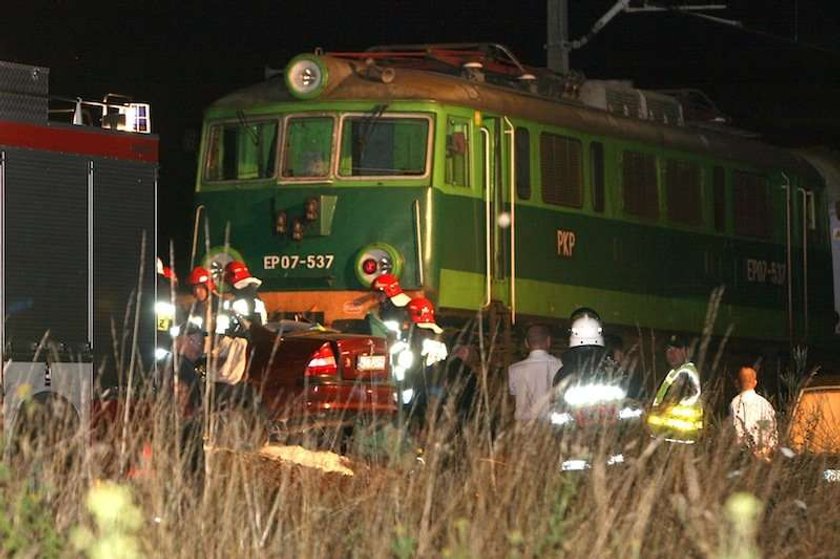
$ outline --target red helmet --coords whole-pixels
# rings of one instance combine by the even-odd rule
[[[171,267],[167,266],[163,266],[163,271],[161,275],[166,279],[171,281],[177,284],[177,277]]]
[[[243,262],[234,260],[228,263],[224,269],[224,280],[230,285],[237,289],[241,289],[249,285],[255,285],[258,287],[262,282],[257,278],[252,276],[248,268]]]
[[[161,259],[157,257],[156,264],[156,268],[157,274],[164,278],[173,282],[177,282],[177,277],[171,267],[164,265]]]
[[[418,297],[410,300],[407,308],[409,316],[412,322],[421,328],[429,329],[433,331],[437,334],[441,334],[444,330],[436,324],[434,306],[429,300],[424,297]]]
[[[191,286],[200,285],[204,285],[211,291],[215,291],[216,286],[211,273],[205,268],[201,266],[196,266],[191,272],[188,279],[188,284]]]
[[[379,276],[374,279],[371,284],[371,290],[383,292],[397,307],[405,307],[411,300],[409,296],[404,293],[396,276],[390,273],[386,273]]]

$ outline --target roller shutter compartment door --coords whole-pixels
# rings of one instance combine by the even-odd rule
[[[48,332],[51,341],[77,348],[89,342],[88,337],[88,166],[87,161],[73,156],[13,149],[6,150],[4,205],[5,230],[4,295],[4,312],[7,317],[4,337],[18,356]]]
[[[155,295],[155,226],[156,204],[155,191],[156,167],[150,164],[100,158],[94,158],[93,163],[94,207],[93,211],[94,241],[94,357],[97,368],[104,376],[101,380],[106,384],[117,379],[117,372],[126,373],[130,362],[130,345],[134,337],[136,299],[141,259],[141,248],[144,231],[146,236],[145,251],[142,256],[143,266],[141,305],[137,334],[139,370],[148,371],[154,363],[155,323],[154,307]],[[115,341],[112,323],[117,337]]]

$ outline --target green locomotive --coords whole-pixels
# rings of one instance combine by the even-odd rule
[[[822,345],[830,344],[834,322],[830,246],[824,186],[821,176],[800,157],[710,122],[688,124],[684,107],[672,97],[613,82],[589,82],[521,65],[505,48],[495,45],[421,45],[375,48],[363,53],[302,54],[291,61],[283,74],[221,98],[206,111],[196,189],[199,221],[207,218],[211,261],[240,256],[264,282],[261,293],[270,310],[322,313],[325,322],[363,317],[364,306],[356,303],[376,274],[393,271],[408,291],[421,292],[435,302],[445,322],[493,305],[515,321],[565,318],[577,306],[595,306],[609,325],[695,332],[703,328],[710,292],[721,284],[726,288],[715,330],[720,335],[730,326],[736,338],[776,343],[791,339]]]

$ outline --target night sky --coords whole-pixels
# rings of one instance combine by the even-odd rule
[[[320,47],[328,50],[362,50],[373,44],[480,41],[506,43],[526,64],[545,65],[545,1],[396,0],[304,2],[299,0],[142,2],[31,1],[4,7],[0,35],[0,59],[51,67],[51,94],[97,98],[108,92],[124,93],[152,105],[153,126],[161,139],[161,239],[174,238],[182,255],[188,250],[197,140],[203,108],[227,92],[262,79],[265,65],[281,68],[291,56]],[[837,38],[840,4],[827,0],[729,0],[730,9],[714,15],[742,21],[748,32],[672,12],[657,14],[621,14],[586,46],[572,55],[572,67],[593,78],[633,79],[639,87],[660,88],[697,87],[707,92],[738,127],[758,131],[768,140],[790,146],[831,145],[840,148],[840,42]],[[570,0],[570,35],[580,38],[612,4],[613,0]]]

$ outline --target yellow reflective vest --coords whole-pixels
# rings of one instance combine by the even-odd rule
[[[688,362],[670,371],[659,387],[646,418],[647,426],[654,437],[662,437],[668,441],[691,444],[698,440],[702,432],[704,422],[699,373],[693,363]]]

